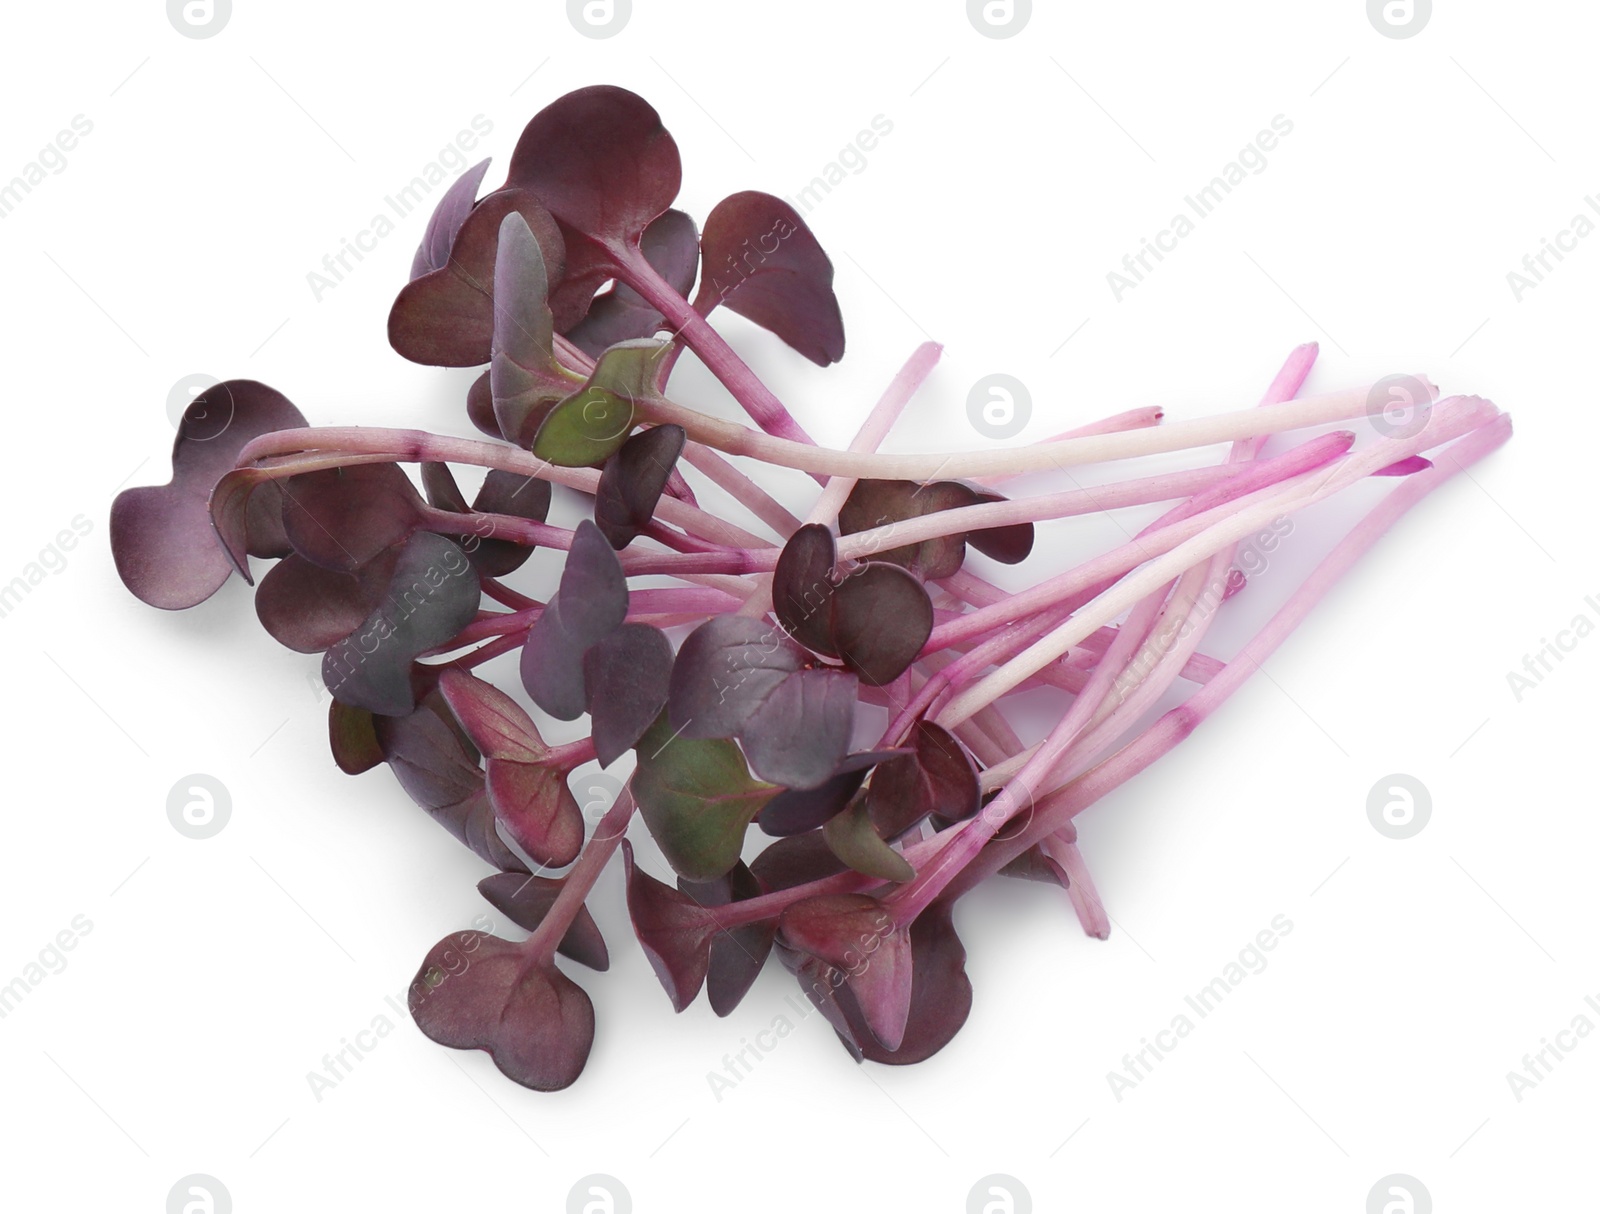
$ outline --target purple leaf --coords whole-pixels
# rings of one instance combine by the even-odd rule
[[[478,189],[490,163],[488,158],[463,172],[441,197],[430,219],[414,258],[410,278],[414,280],[446,266],[457,234],[476,202]]]
[[[270,569],[260,582],[254,599],[257,615],[267,632],[285,646],[299,653],[322,653],[355,631],[378,605],[390,582],[399,552],[398,547],[387,550],[352,573],[320,566],[292,553]]]
[[[906,741],[912,750],[877,767],[866,795],[867,810],[882,837],[894,838],[931,813],[951,822],[975,815],[981,802],[978,770],[962,744],[942,726],[919,720]]]
[[[859,479],[839,512],[840,535],[851,535],[949,509],[973,504],[971,491],[956,482],[917,483],[912,481]],[[949,577],[962,567],[966,546],[965,534],[960,533],[875,552],[870,559],[906,567],[925,579],[934,580]]]
[[[771,950],[777,927],[774,919],[758,921],[718,933],[711,939],[705,985],[708,1001],[716,1015],[724,1018],[737,1007],[756,980]],[[679,890],[702,907],[722,906],[756,897],[765,892],[748,867],[741,862],[722,877],[709,882],[691,882],[680,876],[678,880]]]
[[[865,1055],[857,1037],[873,1041],[861,1018],[859,1009],[846,987],[847,976],[845,972],[812,955],[788,947],[780,937],[775,943],[774,952],[786,970],[795,976],[803,992],[834,1029],[840,1040],[855,1061],[860,1062]]]
[[[376,735],[392,771],[409,796],[458,839],[494,867],[505,871],[526,872],[525,864],[498,836],[476,750],[458,729],[442,697],[435,692],[424,698],[416,711],[405,717],[377,717],[374,722]]]
[[[824,879],[845,871],[846,867],[829,848],[819,830],[780,838],[766,846],[749,866],[765,891],[773,892]]]
[[[420,465],[421,479],[424,493],[429,504],[435,508],[455,513],[467,513],[470,508],[447,463],[424,460]]]
[[[926,1060],[950,1042],[966,1021],[971,1008],[972,988],[964,967],[966,952],[953,927],[951,902],[941,899],[924,910],[910,929],[912,977],[910,1007],[900,1047],[889,1051],[874,1037],[852,990],[845,990],[838,1001],[850,1034],[840,1036],[853,1056],[884,1064],[907,1065]]]
[[[592,358],[597,358],[605,349],[617,343],[652,336],[666,325],[662,314],[625,283],[618,281],[612,288],[596,297],[585,319],[566,333],[569,339]],[[649,224],[642,235],[641,250],[648,262],[678,294],[686,297],[694,285],[699,259],[699,237],[692,219],[681,211],[667,210]]]
[[[933,624],[933,607],[925,589],[915,576],[898,566],[880,562],[868,562],[856,567],[840,584],[830,603],[831,640],[841,658],[869,685],[881,686],[893,682],[912,664],[928,640]]]
[[[499,514],[541,523],[547,519],[552,497],[552,487],[549,481],[500,469],[490,469],[473,501],[473,511],[486,514]],[[495,539],[491,536],[480,537],[469,553],[484,576],[502,577],[521,567],[533,552],[533,545],[510,540]]]
[[[419,1028],[433,1041],[453,1048],[486,1050],[503,1073],[520,1084],[538,1091],[558,1091],[571,1085],[583,1070],[593,1044],[595,1017],[592,1003],[584,990],[554,967],[531,960],[524,946],[471,930],[446,936],[429,951],[411,987],[408,1006]]]
[[[370,463],[321,470],[293,476],[282,481],[284,530],[294,551],[303,558],[326,568],[352,572],[406,539],[423,521],[423,503],[411,481],[396,463]]]
[[[816,957],[843,972],[870,1033],[888,1052],[901,1048],[912,1003],[912,954],[909,930],[896,925],[892,916],[879,900],[859,893],[809,897],[787,907],[780,920],[780,932],[788,946]]]
[[[1006,500],[1002,495],[976,489],[959,481],[943,481],[921,484],[912,481],[863,479],[857,482],[839,515],[840,535],[850,535],[947,510]],[[873,553],[873,560],[903,566],[927,581],[951,576],[962,567],[968,542],[989,557],[1008,564],[1018,564],[1031,553],[1034,537],[1034,524],[1026,523],[971,532],[961,532]]]
[[[704,259],[701,287],[693,305],[704,316],[720,304],[770,331],[813,362],[825,367],[843,357],[845,340],[842,318],[833,287],[833,265],[793,206],[774,196],[748,190],[721,201],[707,217],[702,244]]]
[[[1007,526],[980,529],[967,533],[967,541],[981,553],[999,562],[1012,565],[1019,564],[1031,554],[1035,540],[1035,528],[1033,523],[1020,523]],[[973,504],[985,504],[1009,500],[1002,495],[990,492],[973,491]]]
[[[779,629],[753,618],[725,615],[708,620],[685,640],[673,671],[669,708],[673,722],[689,737],[740,737],[753,770],[764,780],[792,788],[813,788],[833,775],[845,755],[853,728],[857,681],[853,674],[835,669],[804,669],[806,654]]]
[[[495,815],[522,849],[542,865],[560,868],[575,861],[585,839],[582,815],[568,785],[565,772],[549,763],[533,764],[489,758],[486,764],[486,789]]]
[[[251,534],[254,519],[259,516],[261,502],[269,500],[281,518],[283,502],[281,491],[269,470],[252,467],[231,470],[217,480],[206,503],[214,538],[225,558],[249,586],[254,584],[248,559],[252,552]],[[115,549],[115,525],[117,505],[113,504],[113,544]]]
[[[999,875],[1049,884],[1065,889],[1070,885],[1069,877],[1057,861],[1048,855],[1039,844],[1034,844],[1009,862],[999,870]]]
[[[685,430],[676,425],[668,424],[647,429],[630,437],[606,462],[598,485],[595,507],[595,521],[614,549],[624,550],[652,520],[658,503],[686,442]]]
[[[495,413],[490,372],[484,371],[469,387],[466,404],[467,417],[477,429],[492,437],[505,438]]]
[[[560,231],[535,195],[524,190],[502,189],[483,198],[465,219],[455,237],[447,264],[410,282],[399,292],[388,318],[389,343],[403,357],[425,365],[470,367],[490,362],[495,314],[492,294],[501,221],[513,211],[520,213],[536,238],[552,279],[559,281],[566,256]]]
[[[738,737],[752,715],[792,674],[803,669],[807,654],[778,628],[762,620],[728,614],[716,616],[699,626],[683,642],[673,669],[668,704],[672,721],[686,736],[696,738]]]
[[[525,931],[535,931],[564,887],[565,879],[500,872],[480,881],[477,888],[483,897]],[[603,935],[586,906],[581,906],[557,950],[563,955],[601,973],[609,969],[609,958]]]
[[[578,719],[589,707],[582,661],[587,649],[622,624],[627,614],[628,585],[614,550],[591,520],[583,520],[576,529],[557,592],[528,633],[521,656],[521,675],[525,688],[538,706],[563,721]]]
[[[764,780],[793,789],[814,788],[830,778],[844,760],[852,734],[858,682],[854,674],[834,669],[803,670],[788,677],[767,697],[745,723],[740,736],[752,770]]]
[[[327,650],[322,664],[323,678],[334,698],[384,716],[404,716],[415,706],[411,679],[412,665],[422,653],[447,643],[475,618],[481,598],[479,577],[462,551],[448,539],[428,532],[418,532],[406,541],[398,557],[384,598],[357,630]]]
[[[528,714],[512,699],[492,684],[463,670],[446,668],[438,678],[439,691],[465,734],[482,755],[491,759],[530,764],[546,763],[550,758],[550,751]]]
[[[229,472],[245,444],[264,433],[306,426],[305,417],[280,393],[256,381],[232,380],[211,386],[188,406],[180,422],[172,453],[173,476],[167,485],[126,489],[113,502],[110,519],[110,541],[118,574],[131,592],[154,607],[173,610],[194,606],[211,596],[227,579],[235,565],[213,530],[207,502],[217,482]],[[240,562],[248,566],[245,549],[264,555],[281,555],[276,535],[263,534],[261,520],[282,504],[274,486],[263,486],[254,511],[241,503],[236,524]]]
[[[446,670],[440,676],[438,689],[467,736],[486,759],[486,790],[494,813],[518,844],[541,864],[557,867],[572,863],[581,849],[585,832],[582,814],[567,784],[567,771],[557,764],[530,717],[513,700],[491,684],[460,670]]]
[[[775,613],[780,623],[798,642],[817,653],[837,658],[830,631],[830,606],[839,579],[835,572],[836,546],[831,532],[824,526],[809,524],[796,530],[785,545],[775,566],[772,593]]]
[[[597,758],[602,767],[608,767],[639,740],[665,707],[674,658],[670,641],[660,629],[644,624],[623,624],[589,648],[583,658],[584,680]]]
[[[844,758],[825,781],[815,787],[802,789],[792,788],[780,793],[770,801],[760,816],[759,824],[764,833],[776,836],[793,836],[816,830],[845,809],[857,792],[872,767],[897,756],[899,751],[858,752]]]
[[[624,855],[628,911],[637,937],[650,964],[669,996],[675,1011],[681,1012],[692,1003],[707,977],[712,939],[721,931],[711,914],[684,894],[648,875],[636,866],[631,845],[625,838],[621,844]]]
[[[468,507],[446,464],[424,463],[423,479],[429,502],[436,508],[456,513],[502,514],[537,522],[546,522],[552,498],[552,487],[548,481],[498,469],[488,471],[472,505]],[[458,542],[483,577],[501,578],[520,568],[533,553],[535,546],[514,541],[494,539],[492,530],[480,526],[471,533],[460,536]]]
[[[566,94],[536,115],[527,125],[513,154],[506,184],[535,193],[561,225],[570,245],[592,244],[614,248],[637,244],[647,226],[671,206],[681,183],[681,166],[677,148],[654,109],[639,96],[618,87],[591,86]]]

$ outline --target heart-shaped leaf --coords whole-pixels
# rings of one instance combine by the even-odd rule
[[[596,296],[585,320],[568,331],[567,337],[592,358],[598,358],[605,349],[620,342],[652,336],[666,325],[661,313],[624,282],[617,281],[611,289]],[[640,247],[645,259],[678,295],[686,297],[694,286],[700,253],[699,236],[693,220],[681,211],[667,210],[645,228]]]
[[[912,481],[859,479],[839,513],[840,535],[854,534],[973,503],[971,491],[956,482],[917,483]],[[903,566],[926,580],[950,577],[961,568],[966,552],[966,535],[959,533],[875,552],[871,559]]]
[[[749,190],[722,200],[707,217],[702,245],[704,261],[701,287],[693,305],[704,316],[720,304],[770,331],[813,362],[824,367],[842,358],[845,346],[843,323],[833,285],[833,266],[816,239],[794,208],[777,197]]]
[[[532,443],[532,454],[560,467],[599,467],[627,441],[641,410],[648,412],[651,404],[661,399],[659,379],[670,344],[640,339],[612,346],[601,356],[585,385],[553,407],[542,421]]]
[[[691,738],[675,733],[664,716],[641,738],[632,786],[645,824],[673,870],[691,881],[710,881],[721,877],[738,864],[748,825],[778,789],[752,778],[739,748],[728,740]]]
[[[467,513],[471,509],[460,489],[447,463],[424,460],[420,465],[421,480],[428,503],[433,507],[455,513]]]
[[[353,573],[326,568],[292,553],[272,567],[260,582],[254,599],[257,615],[267,632],[285,646],[299,653],[322,653],[355,631],[379,604],[390,582],[399,552],[398,547],[385,551]]]
[[[918,721],[907,740],[910,751],[877,767],[866,795],[867,809],[877,830],[884,838],[894,838],[931,813],[952,822],[969,818],[978,811],[981,793],[978,771],[970,755],[952,734],[932,722]]]
[[[669,710],[674,723],[690,737],[741,737],[753,769],[765,780],[792,788],[813,788],[834,774],[845,755],[853,728],[857,679],[846,671],[803,668],[807,655],[780,630],[753,618],[725,615],[708,620],[685,640],[673,671]]]
[[[881,562],[867,562],[856,567],[839,585],[830,602],[830,638],[840,657],[869,685],[881,686],[893,682],[912,664],[927,642],[933,627],[933,607],[925,589],[915,576],[900,567]]]
[[[584,836],[582,814],[570,790],[564,771],[551,764],[520,763],[490,758],[486,764],[486,789],[495,815],[520,847],[542,865],[559,868],[574,862],[582,848]]]
[[[774,917],[720,932],[711,939],[705,985],[708,1001],[716,1015],[724,1018],[737,1007],[756,980],[772,947],[778,925]],[[738,863],[721,878],[705,882],[691,882],[681,876],[678,880],[679,890],[702,907],[723,906],[757,897],[765,891],[746,864]]]
[[[500,226],[509,213],[519,213],[538,242],[550,279],[559,281],[567,258],[558,226],[534,194],[520,189],[502,189],[483,198],[469,213],[454,236],[448,263],[409,282],[398,294],[388,319],[389,344],[403,357],[425,365],[470,367],[490,362],[495,315],[493,289]]]
[[[322,664],[324,681],[336,699],[387,716],[403,716],[413,711],[412,665],[421,654],[447,643],[475,618],[481,598],[479,577],[461,549],[449,540],[429,532],[417,532],[406,541],[397,558],[384,599],[352,634],[328,649]]]
[[[596,756],[602,767],[607,767],[637,742],[665,707],[674,658],[670,642],[661,630],[645,624],[623,624],[590,647],[582,658],[588,710],[591,715]]]
[[[500,872],[480,881],[477,889],[489,902],[525,931],[535,931],[564,887],[565,879]],[[586,906],[580,906],[558,949],[561,954],[602,973],[609,968],[609,957],[603,935]]]
[[[648,429],[632,436],[606,462],[598,484],[595,506],[595,521],[612,546],[619,551],[625,549],[653,519],[657,505],[685,445],[686,433],[680,426],[669,424]]]
[[[990,558],[1005,564],[1019,564],[1031,554],[1035,539],[1035,528],[1033,523],[1021,523],[1012,525],[975,530],[966,535],[971,546]],[[986,504],[1008,500],[1002,495],[993,492],[973,491],[974,504]]]
[[[787,907],[780,920],[780,932],[789,946],[810,954],[844,972],[869,1031],[889,1052],[901,1048],[912,1002],[913,962],[909,930],[898,926],[882,902],[861,893],[807,897]]]
[[[865,1055],[857,1037],[870,1041],[874,1040],[862,1021],[859,1009],[848,989],[846,973],[817,957],[790,947],[780,937],[775,942],[774,953],[783,965],[797,980],[803,992],[834,1030],[842,1043],[855,1061],[860,1062]]]
[[[584,520],[577,526],[558,589],[528,633],[521,656],[521,676],[525,687],[538,706],[563,721],[578,719],[589,707],[583,661],[586,650],[622,624],[628,610],[628,585],[617,555],[592,521]]]
[[[839,514],[840,535],[854,534],[947,510],[1005,500],[1002,495],[976,489],[958,481],[941,481],[923,484],[912,481],[863,479],[857,482]],[[903,566],[927,581],[950,577],[961,568],[968,543],[993,559],[1013,565],[1030,555],[1034,539],[1034,524],[1026,523],[971,532],[960,532],[874,553],[871,559]]]
[[[282,486],[284,528],[290,544],[300,557],[324,568],[353,571],[369,563],[386,550],[402,542],[423,523],[423,501],[405,472],[395,463],[368,463],[304,473],[278,482]]]
[[[119,575],[132,594],[154,607],[173,610],[191,607],[210,597],[227,579],[235,565],[213,531],[208,501],[215,485],[231,470],[241,450],[254,438],[273,431],[306,426],[306,419],[285,396],[254,380],[232,380],[211,386],[188,406],[180,422],[172,453],[173,476],[167,485],[125,489],[113,502],[110,519],[110,543]],[[241,563],[247,564],[242,549],[261,555],[282,555],[280,527],[269,522],[282,505],[275,487],[263,483],[253,508],[241,502],[237,524]]]
[[[476,750],[460,731],[442,697],[436,691],[423,699],[416,711],[405,717],[377,717],[374,721],[375,732],[389,766],[408,795],[459,840],[494,867],[506,871],[527,872],[525,864],[499,837]]]
[[[507,184],[535,193],[560,223],[569,240],[612,248],[638,244],[646,227],[671,206],[681,183],[681,164],[676,146],[654,109],[639,96],[615,86],[592,86],[566,94],[536,115],[526,127],[512,156]]]
[[[498,469],[488,471],[472,506],[467,505],[446,464],[423,463],[423,480],[430,504],[436,508],[458,513],[501,514],[543,523],[547,519],[552,497],[552,487],[548,481]],[[516,541],[495,539],[491,528],[481,527],[457,540],[483,577],[501,578],[521,567],[532,554],[535,546]]]
[[[628,911],[637,937],[649,963],[669,995],[675,1011],[681,1012],[693,1001],[707,977],[712,939],[721,931],[711,913],[683,893],[659,881],[636,866],[631,845],[625,838],[621,844],[624,857]]]
[[[478,932],[459,932],[446,937],[430,949],[411,987],[407,1005],[419,1028],[433,1041],[453,1048],[486,1050],[502,1072],[518,1083],[538,1091],[556,1091],[570,1086],[583,1070],[592,1046],[595,1027],[594,1007],[584,990],[553,966],[531,961],[524,946]]]

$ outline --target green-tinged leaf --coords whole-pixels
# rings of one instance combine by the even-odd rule
[[[758,812],[780,789],[752,778],[739,747],[728,740],[675,737],[664,716],[641,738],[638,748],[639,762],[631,783],[640,812],[662,852],[677,873],[692,881],[709,881],[721,877],[738,864],[748,826]]]
[[[916,872],[903,856],[881,838],[872,824],[864,799],[858,796],[846,810],[829,820],[822,828],[823,836],[833,853],[853,869],[866,875],[897,882],[911,881]]]
[[[525,447],[550,409],[583,381],[560,365],[553,350],[553,318],[549,304],[548,268],[540,245],[523,215],[513,210],[501,223],[495,266],[493,349],[488,375],[493,412],[499,430],[508,440]]]
[[[632,401],[604,389],[588,385],[562,401],[551,410],[540,425],[532,445],[533,454],[558,467],[599,467],[621,447],[632,431],[636,412]]]
[[[589,380],[589,385],[612,393],[643,407],[661,398],[660,376],[673,343],[649,338],[644,338],[619,343],[609,348],[601,355]]]
[[[376,733],[374,717],[369,711],[344,704],[337,700],[330,700],[329,729],[330,746],[336,763],[345,774],[361,774],[384,761],[385,755]]]

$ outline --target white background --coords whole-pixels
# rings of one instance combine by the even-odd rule
[[[579,1176],[616,1176],[638,1210],[963,1209],[980,1176],[1014,1176],[1040,1211],[1201,1208],[1360,1212],[1380,1176],[1416,1176],[1441,1212],[1593,1208],[1600,1040],[1590,1036],[1519,1103],[1505,1076],[1600,997],[1593,929],[1595,671],[1600,641],[1586,640],[1519,703],[1505,677],[1600,594],[1590,534],[1597,423],[1590,371],[1600,240],[1585,241],[1519,303],[1505,277],[1600,190],[1592,127],[1595,12],[1589,4],[1444,2],[1414,39],[1380,37],[1358,1],[1040,5],[1016,37],[980,37],[956,0],[788,5],[640,0],[618,37],[582,38],[558,3],[240,1],[216,38],[179,37],[157,1],[7,7],[0,182],[82,113],[94,130],[1,224],[10,431],[0,581],[20,575],[78,514],[93,531],[0,625],[10,682],[0,984],[16,977],[79,914],[94,928],[0,1025],[7,1208],[160,1211],[179,1176],[217,1176],[240,1212],[446,1208],[560,1211]],[[165,479],[168,388],[191,372],[267,380],[319,424],[415,425],[469,434],[460,403],[472,373],[413,367],[388,350],[383,323],[425,221],[417,214],[319,303],[305,278],[479,113],[492,121],[493,186],[527,117],[566,90],[598,81],[633,87],[658,107],[684,155],[683,206],[698,217],[737,188],[794,194],[879,114],[894,130],[808,218],[835,261],[851,351],[825,372],[732,317],[718,321],[820,440],[841,446],[906,354],[931,335],[948,353],[888,447],[973,447],[965,394],[982,374],[1015,374],[1035,399],[1027,440],[1140,404],[1185,417],[1251,405],[1293,344],[1322,341],[1310,392],[1412,370],[1493,398],[1518,420],[1513,444],[1412,513],[1243,691],[1176,754],[1080,818],[1083,849],[1116,924],[1108,943],[1085,938],[1058,890],[1012,882],[968,898],[959,919],[976,993],[971,1020],[949,1049],[918,1068],[856,1067],[813,1016],[719,1102],[706,1075],[789,1007],[793,984],[775,963],[727,1021],[700,1002],[676,1018],[627,931],[616,870],[591,899],[612,947],[612,971],[581,974],[601,1026],[589,1069],[569,1092],[540,1096],[506,1082],[485,1056],[437,1048],[405,1022],[319,1103],[305,1077],[403,991],[428,946],[481,912],[479,863],[412,807],[385,770],[349,780],[328,761],[313,665],[264,636],[239,579],[190,613],[156,613],[124,592],[109,561],[105,516],[118,486]],[[1117,303],[1104,277],[1279,113],[1294,133],[1146,282]],[[1295,925],[1269,962],[1120,1102],[1105,1078],[1280,913]],[[1269,572],[1227,610],[1205,647],[1226,657],[1311,566],[1351,513],[1339,506],[1303,522]],[[228,828],[198,843],[167,824],[167,790],[194,771],[217,777],[233,796]],[[1367,822],[1368,790],[1395,771],[1425,782],[1434,816],[1420,836],[1395,843]],[[1121,536],[1105,518],[1043,529],[1040,556],[1010,584]],[[674,393],[714,411],[728,404],[688,358]],[[798,506],[807,483],[773,482]]]

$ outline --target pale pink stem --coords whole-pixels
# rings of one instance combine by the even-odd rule
[[[964,870],[955,890],[958,895],[998,870],[1035,843],[1069,823],[1075,815],[1148,767],[1189,735],[1257,671],[1331,589],[1407,511],[1457,473],[1493,452],[1511,437],[1511,418],[1501,413],[1485,420],[1436,456],[1434,467],[1403,480],[1334,547],[1312,574],[1219,675],[1157,721],[1132,742],[1071,783],[1036,800],[1031,821],[1018,835],[991,849]]]
[[[1477,398],[1453,398],[1436,405],[1421,432],[1408,439],[1390,439],[1241,501],[1222,520],[1213,523],[1144,565],[1098,597],[1091,609],[1077,614],[996,671],[966,689],[941,712],[941,724],[962,720],[983,703],[988,703],[1064,654],[1084,637],[1124,611],[1160,584],[1271,522],[1327,498],[1391,462],[1453,438],[1481,424],[1495,412],[1492,405]],[[1196,520],[1187,520],[1177,527],[1188,529]],[[1265,416],[1277,413],[1276,409],[1262,411]]]
[[[1253,465],[1251,471],[1213,488],[1203,499],[1196,499],[1196,509],[1191,513],[1187,506],[1178,507],[1168,524],[1142,533],[1131,540],[995,605],[968,613],[961,621],[934,631],[927,645],[932,648],[980,634],[997,625],[1049,607],[1084,588],[1116,577],[1204,532],[1211,526],[1235,516],[1244,503],[1273,500],[1348,450],[1355,437],[1347,432],[1336,432],[1310,441],[1275,459]]]
[[[786,539],[800,524],[799,520],[758,484],[712,449],[696,442],[686,443],[683,458],[768,527],[781,539]]]
[[[1064,829],[1041,840],[1039,845],[1062,869],[1068,879],[1067,894],[1085,932],[1091,937],[1104,940],[1110,936],[1111,925],[1100,895],[1089,873],[1077,843],[1070,839],[1068,830]]]

